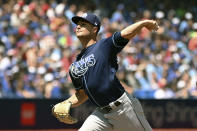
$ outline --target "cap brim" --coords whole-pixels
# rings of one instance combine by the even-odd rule
[[[76,24],[80,21],[85,21],[91,24],[93,23],[91,23],[87,20],[82,17],[78,16],[74,16],[73,18],[72,16],[72,21]]]
[[[71,17],[73,18],[71,19],[73,23],[78,24],[79,21],[83,21],[91,24],[92,25],[97,27],[99,32],[100,28],[100,21],[98,25],[94,25],[94,23],[92,23],[86,19],[82,17],[78,16],[73,16],[75,17]]]

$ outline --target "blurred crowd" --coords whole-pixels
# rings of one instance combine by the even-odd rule
[[[71,18],[75,15],[80,15],[86,12],[91,12],[98,15],[102,23],[98,38],[99,39],[110,37],[115,31],[119,31],[129,25],[137,21],[145,19],[154,19],[160,24],[160,29],[156,32],[150,32],[144,28],[134,39],[130,40],[128,44],[118,56],[119,69],[117,75],[123,85],[128,92],[139,98],[146,99],[171,99],[180,98],[184,99],[191,98],[197,98],[197,5],[197,1],[188,0],[186,5],[182,0],[177,2],[168,0],[162,1],[152,0],[150,4],[145,0],[134,0],[130,1],[124,0],[118,0],[109,2],[106,0],[80,0],[80,3],[76,0],[7,0],[6,1],[0,0],[0,98],[66,98],[73,94],[74,90],[71,80],[68,73],[69,67],[82,48],[80,43],[75,34],[75,25],[71,22]]]

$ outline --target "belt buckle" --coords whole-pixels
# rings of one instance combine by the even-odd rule
[[[100,108],[102,110],[108,113],[113,109],[108,105],[107,106]]]
[[[119,105],[122,103],[118,101],[113,101],[115,102],[108,103],[110,104],[106,106],[99,109],[109,112],[108,113],[119,106]],[[120,104],[116,105],[117,102],[119,102]]]

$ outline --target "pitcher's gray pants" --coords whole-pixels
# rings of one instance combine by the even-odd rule
[[[152,129],[146,119],[142,108],[140,103],[138,99],[135,98],[127,93],[125,93],[117,100],[123,103],[116,108],[111,111],[112,112],[107,113],[103,111],[100,108],[96,108],[96,109],[86,120],[82,126],[79,130],[80,131],[152,131]]]

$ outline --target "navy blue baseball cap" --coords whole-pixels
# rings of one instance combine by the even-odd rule
[[[76,24],[80,21],[85,21],[97,27],[98,27],[98,31],[100,29],[100,25],[101,25],[99,18],[95,15],[91,13],[85,13],[81,16],[76,16],[72,17],[72,21]]]

